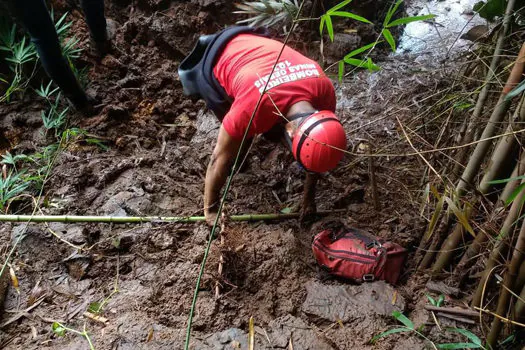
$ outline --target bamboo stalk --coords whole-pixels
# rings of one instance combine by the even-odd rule
[[[525,196],[525,191],[521,191],[514,200],[507,216],[504,222],[495,244],[491,252],[484,271],[475,293],[473,297],[472,304],[475,307],[480,307],[483,292],[483,288],[491,270],[495,267],[499,258],[506,249],[507,245],[504,241],[514,229],[514,224],[520,215],[522,208],[521,203]],[[525,179],[520,182],[525,184]]]
[[[520,269],[519,270],[518,276],[517,278],[513,289],[516,291],[521,291],[522,289],[525,285],[525,260],[524,260],[521,265]]]
[[[469,246],[460,261],[456,266],[455,273],[458,276],[462,276],[462,281],[468,275],[464,273],[474,262],[474,257],[479,254],[484,244],[488,239],[488,232],[479,231],[474,240]],[[500,196],[497,204],[493,210],[493,212],[500,210],[520,183],[519,179],[513,181],[509,181],[505,186]],[[525,164],[525,154],[522,154],[521,158],[511,175],[511,179],[524,174]],[[464,282],[460,281],[460,285]]]
[[[498,300],[497,308],[495,314],[504,315],[507,311],[511,295],[508,288],[512,288],[521,264],[523,260],[525,245],[525,220],[522,224],[509,266],[508,270],[504,277],[502,286]],[[499,318],[494,318],[489,334],[487,338],[487,342],[491,348],[495,347],[499,335],[503,324]]]
[[[505,12],[502,29],[498,36],[496,44],[489,69],[486,76],[483,87],[478,97],[475,108],[467,127],[460,132],[464,135],[462,138],[461,143],[468,143],[473,140],[475,132],[476,126],[483,111],[484,106],[489,94],[491,82],[494,77],[501,57],[501,53],[508,33],[510,28],[511,17],[515,4],[515,0],[509,0]],[[465,148],[459,152],[457,157],[458,161],[457,165],[454,167],[453,174],[460,174],[460,164],[462,164],[469,148]]]
[[[483,195],[488,193],[492,186],[490,182],[496,179],[500,176],[501,170],[504,168],[504,164],[515,160],[515,150],[517,145],[517,141],[515,137],[509,135],[499,140],[493,152],[485,174],[481,181],[479,188],[479,192]],[[438,273],[448,266],[451,260],[457,253],[456,249],[464,237],[464,229],[460,222],[456,223],[453,231],[441,246],[440,253],[432,269],[432,273]],[[515,111],[511,122],[506,129],[510,132],[514,130],[515,122],[519,123],[525,121],[525,95],[523,95],[518,106]],[[472,207],[468,207],[467,209],[463,210],[465,217],[469,220],[473,213]],[[481,231],[478,235],[486,236]]]
[[[134,217],[98,216],[53,215],[0,215],[0,222],[32,222],[36,223],[47,222],[78,223],[140,223],[151,222],[160,223],[167,222],[190,223],[205,221],[205,216],[171,217],[154,216]],[[251,221],[282,220],[300,218],[300,213],[289,213],[287,214],[250,214],[232,215],[227,219],[233,221]],[[334,210],[330,211],[319,211],[314,215],[325,216],[345,212],[345,210]]]
[[[524,69],[525,49],[525,42],[521,48],[517,58],[499,99],[487,124],[481,136],[482,141],[495,135],[495,133],[504,117],[511,103],[505,99],[507,93],[520,81]],[[481,165],[492,143],[488,141],[484,141],[477,144],[462,175],[456,188],[457,195],[462,197],[468,185],[472,184],[474,178],[478,173]],[[507,11],[511,5],[513,6],[514,0],[509,0]],[[506,12],[505,21],[509,15]]]
[[[525,300],[525,286],[524,286],[521,291],[520,295],[520,299],[517,300],[514,311],[515,317],[515,319],[519,321],[525,318],[525,303],[521,300]]]

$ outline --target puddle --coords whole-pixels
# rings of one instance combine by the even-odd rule
[[[478,16],[472,10],[473,5],[480,0],[459,0],[431,1],[419,0],[411,3],[407,9],[408,14],[413,16],[418,15],[425,15],[430,13],[436,15],[435,22],[429,21],[422,21],[410,23],[406,25],[405,30],[401,38],[397,53],[415,53],[419,54],[446,55],[448,51],[454,52],[466,48],[472,42],[461,39],[457,39],[462,33],[466,33],[469,29],[477,25],[486,24],[486,21]]]

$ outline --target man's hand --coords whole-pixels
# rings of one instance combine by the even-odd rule
[[[209,209],[205,208],[204,212],[205,214],[206,222],[211,228],[214,224],[217,216],[217,209],[215,208],[211,208]]]
[[[316,203],[315,198],[316,190],[316,186],[319,176],[318,174],[312,173],[307,173],[304,185],[304,190],[302,203],[300,211],[300,220],[303,221],[307,219],[312,215],[316,213]]]

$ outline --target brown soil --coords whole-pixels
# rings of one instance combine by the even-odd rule
[[[199,33],[212,33],[231,21],[231,2],[199,0],[187,1],[142,0],[134,2],[119,0],[109,4],[109,14],[119,25],[112,54],[98,64],[85,56],[80,64],[89,67],[90,91],[105,105],[98,116],[77,122],[80,126],[107,143],[111,147],[107,152],[93,145],[75,145],[62,152],[46,186],[46,214],[134,215],[201,215],[203,183],[207,162],[219,125],[201,102],[194,103],[184,97],[177,75],[178,62],[189,52]],[[84,225],[52,224],[49,228],[70,242],[91,248],[80,253],[56,239],[44,225],[32,225],[16,251],[13,262],[20,284],[20,294],[10,287],[5,306],[8,310],[23,310],[45,294],[43,303],[0,331],[0,344],[3,349],[87,349],[86,340],[71,333],[61,339],[51,332],[51,322],[58,321],[80,330],[85,324],[97,349],[181,349],[193,292],[209,229],[204,224]],[[228,224],[225,233],[226,247],[214,243],[201,287],[193,327],[193,338],[202,340],[205,335],[235,327],[246,331],[250,315],[263,330],[275,319],[291,315],[319,328],[334,349],[372,348],[366,343],[373,334],[389,323],[390,319],[350,320],[341,328],[307,317],[300,308],[306,297],[305,283],[319,278],[309,245],[320,224],[305,225],[292,220],[280,223]],[[423,226],[418,216],[420,183],[424,167],[418,158],[378,157],[375,162],[380,210],[376,211],[373,206],[367,158],[349,156],[336,171],[323,177],[318,188],[318,210],[347,209],[339,218],[413,250]],[[404,140],[396,119],[415,129],[419,123],[418,106],[412,102],[431,94],[445,80],[409,56],[383,61],[383,71],[373,76],[363,72],[338,87],[339,112],[351,141],[350,150],[356,151],[363,140],[388,153],[401,153],[411,150]],[[227,213],[271,213],[299,204],[302,187],[302,174],[285,150],[257,139],[246,170],[238,174],[228,197]],[[46,143],[40,119],[41,103],[28,96],[25,100],[0,107],[3,131],[13,145],[12,153],[32,152]],[[399,290],[412,308],[412,300],[419,298],[424,279],[409,278],[412,271],[406,268]],[[81,316],[90,303],[103,300],[112,293],[116,282],[119,290],[108,301],[101,315],[109,320],[106,325]],[[82,47],[88,46],[87,32],[81,14],[75,9],[71,14]],[[2,235],[7,241],[22,231],[25,225],[1,225]],[[394,344],[380,343],[383,348],[412,348],[423,346],[415,340],[404,340]],[[226,261],[222,278],[217,275],[218,256],[222,249]],[[218,279],[222,287],[222,296],[215,300],[214,287]],[[394,75],[393,70],[405,65],[406,76]],[[364,202],[354,195],[357,189],[364,189]],[[291,45],[302,49],[299,37],[294,37]],[[5,313],[1,321],[6,322],[17,313]],[[362,323],[372,325],[368,331],[355,325]]]

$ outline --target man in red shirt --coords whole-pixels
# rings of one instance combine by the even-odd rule
[[[272,69],[283,46],[281,42],[267,38],[264,31],[247,27],[231,27],[211,36],[201,37],[194,50],[180,65],[179,74],[185,94],[205,99],[208,105],[222,122],[216,145],[211,157],[206,174],[204,197],[204,213],[209,224],[214,221],[219,202],[219,195],[233,164],[257,102],[263,93],[261,104],[256,112],[247,135],[249,141],[255,135],[280,130],[296,159],[307,172],[301,211],[302,216],[315,212],[315,187],[319,173],[333,169],[342,157],[346,146],[345,131],[334,113],[336,105],[334,86],[316,62],[307,58],[286,45],[271,76]]]

